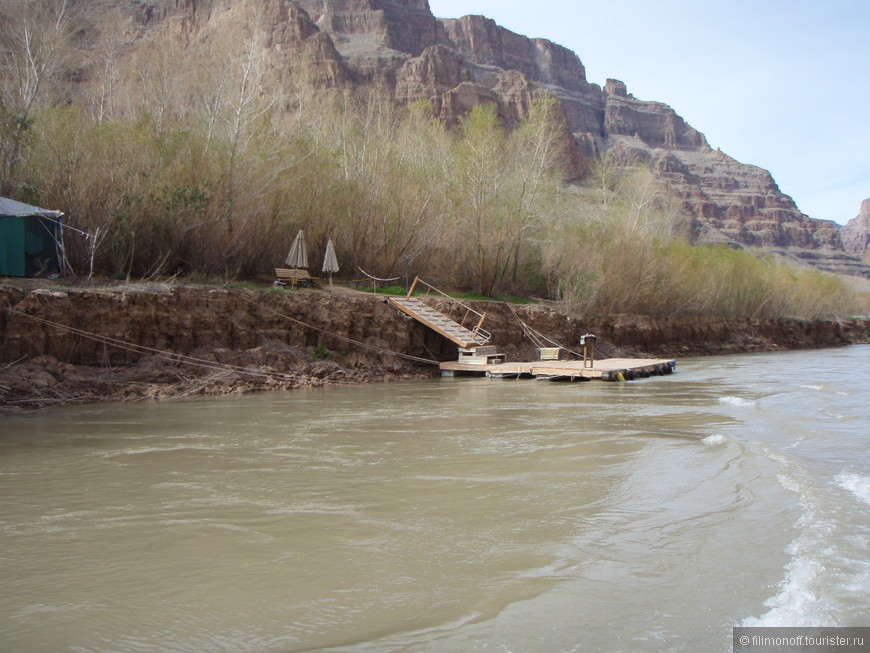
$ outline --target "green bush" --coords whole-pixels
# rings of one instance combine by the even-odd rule
[[[330,350],[322,343],[318,343],[318,345],[312,350],[311,357],[313,360],[322,361],[331,361],[334,357],[334,353]]]

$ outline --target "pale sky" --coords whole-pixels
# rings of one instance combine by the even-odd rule
[[[768,169],[782,190],[809,216],[844,223],[858,215],[862,199],[870,198],[870,0],[428,0],[435,17],[452,18],[478,13],[519,34],[549,39],[576,52],[584,64],[588,81],[602,86],[607,78],[621,79],[636,98],[664,102],[707,137],[708,142],[739,161]]]

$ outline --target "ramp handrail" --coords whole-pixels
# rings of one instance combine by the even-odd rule
[[[486,317],[486,313],[482,313],[463,303],[459,300],[446,294],[442,291],[423,280],[419,276],[415,276],[414,282],[410,286],[406,299],[411,299],[417,285],[422,284],[427,288],[423,296],[427,296],[433,291],[449,301],[450,308],[447,315],[461,326],[468,328],[474,336],[480,336],[487,341],[491,340],[491,334],[482,328],[484,322]],[[453,310],[457,306],[465,309],[465,314],[458,320],[452,316]],[[465,322],[470,316],[474,316],[480,318],[474,327],[466,327]]]

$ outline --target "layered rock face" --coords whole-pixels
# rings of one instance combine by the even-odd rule
[[[694,236],[699,240],[725,243],[738,248],[765,248],[826,270],[868,275],[860,260],[844,250],[837,224],[809,218],[780,190],[768,171],[741,163],[708,145],[706,138],[664,103],[638,100],[619,80],[607,80],[604,88],[587,82],[584,66],[574,52],[544,39],[531,39],[507,30],[486,17],[473,15],[455,19],[433,19],[426,0],[297,0],[322,30],[328,32],[358,80],[384,80],[394,85],[396,98],[404,103],[427,98],[450,124],[478,103],[494,103],[505,122],[514,123],[525,117],[537,94],[549,93],[560,99],[575,146],[573,174],[583,175],[590,160],[607,152],[621,165],[648,164],[679,202],[679,211],[691,223]]]
[[[304,9],[322,30],[334,35],[341,35],[334,40],[342,53],[347,45],[347,51],[352,52],[354,36],[361,42],[370,41],[384,47],[417,56],[426,48],[438,42],[438,24],[429,10],[428,0],[298,0],[297,4]]]
[[[391,85],[396,84],[396,71],[411,57],[420,56],[427,48],[444,41],[442,28],[429,9],[428,0],[295,0],[294,4],[305,10],[317,27],[330,36],[336,47],[353,71],[355,83],[375,82],[385,80]]]
[[[514,33],[499,26],[493,20],[480,16],[466,16],[459,19],[442,21],[452,46],[478,66],[522,72],[529,79],[542,84],[557,86],[569,91],[580,92],[587,86],[584,67],[577,55],[566,48],[543,39],[531,39]]]
[[[350,72],[345,62],[336,49],[331,39],[317,28],[306,12],[294,4],[285,0],[267,0],[263,3],[264,47],[279,54],[279,59],[285,67],[292,58],[304,57],[309,61],[317,79],[326,86],[336,86],[346,83],[350,78]]]
[[[430,101],[450,125],[473,107],[483,103],[495,104],[503,121],[513,125],[526,116],[536,97],[546,92],[561,101],[573,149],[571,174],[580,179],[595,159],[605,153],[619,166],[646,164],[668,190],[668,203],[689,225],[697,240],[726,243],[734,248],[765,248],[822,269],[870,276],[870,270],[860,258],[867,252],[856,245],[845,251],[837,223],[809,218],[778,187],[768,171],[741,163],[708,145],[706,138],[664,103],[636,99],[619,80],[608,80],[603,88],[587,81],[584,66],[576,54],[552,42],[519,35],[480,15],[447,20],[433,17],[427,0],[261,0],[263,42],[277,68],[291,66],[302,59],[313,71],[312,77],[327,86],[369,83],[387,84],[399,102],[408,103],[423,99]],[[174,19],[194,31],[207,32],[209,26],[252,0],[122,0],[135,21],[149,30]]]
[[[864,199],[861,205],[859,215],[848,222],[842,229],[842,235],[844,246],[847,252],[854,256],[859,258],[866,264],[870,265],[870,199]]]
[[[610,138],[621,136],[634,137],[649,148],[673,150],[706,151],[710,149],[704,135],[691,127],[668,106],[657,102],[643,102],[636,99],[627,92],[626,86],[622,81],[609,79],[605,86],[605,132]]]

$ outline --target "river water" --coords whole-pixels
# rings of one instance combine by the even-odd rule
[[[247,396],[192,402],[77,407],[0,420],[0,651],[238,652],[347,651],[730,651],[732,625],[870,626],[870,346],[840,349],[680,360],[675,375],[627,383],[557,383],[529,380],[452,379]]]

